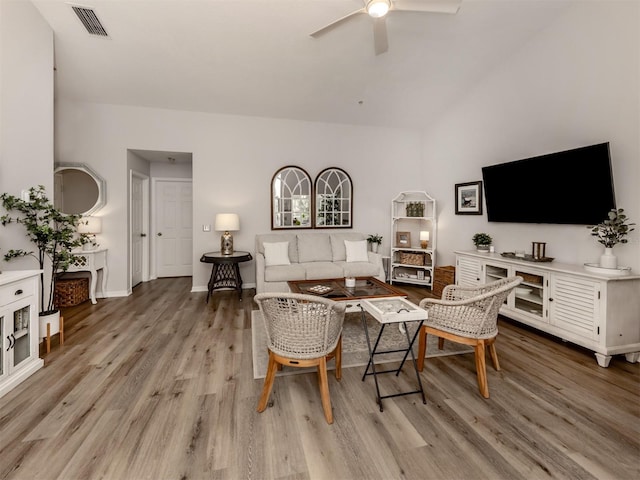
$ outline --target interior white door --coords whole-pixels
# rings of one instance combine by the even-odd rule
[[[133,175],[131,179],[131,272],[131,286],[134,287],[143,281],[143,242],[147,230],[143,224],[143,185],[144,179],[137,176]]]
[[[157,277],[192,276],[192,184],[191,180],[158,180],[156,184],[156,252]]]

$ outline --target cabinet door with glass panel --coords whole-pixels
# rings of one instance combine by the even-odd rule
[[[546,272],[494,262],[486,262],[484,283],[487,283],[511,276],[519,276],[523,278],[523,282],[510,294],[506,301],[506,307],[510,309],[526,315],[533,318],[538,321],[548,321],[545,308],[546,296],[547,276]]]

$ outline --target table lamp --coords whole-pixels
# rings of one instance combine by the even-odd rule
[[[420,231],[420,240],[421,248],[425,249],[428,247],[429,235],[429,231]]]
[[[97,245],[96,240],[96,234],[101,233],[102,222],[100,217],[88,216],[80,219],[77,229],[78,233],[84,234],[91,240],[87,243],[83,244],[83,250],[88,251],[93,249]]]
[[[229,213],[216,214],[215,223],[215,230],[224,232],[221,237],[221,245],[220,250],[223,255],[229,255],[233,254],[233,238],[230,232],[239,230],[239,218],[237,214]]]

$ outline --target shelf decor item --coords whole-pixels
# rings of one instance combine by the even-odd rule
[[[492,238],[489,234],[485,233],[477,233],[471,238],[478,251],[483,252],[489,252],[490,247],[492,243]]]
[[[605,248],[603,255],[601,255],[599,264],[601,268],[617,269],[617,258],[613,253],[613,247],[619,243],[628,243],[626,237],[634,228],[635,223],[627,223],[627,217],[624,213],[624,209],[619,209],[612,209],[608,214],[608,218],[599,224],[594,226],[587,226],[591,231],[591,235],[597,238],[597,241],[602,244]]]

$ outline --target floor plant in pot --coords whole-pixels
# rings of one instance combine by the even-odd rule
[[[616,244],[629,242],[626,238],[627,234],[634,230],[635,223],[627,223],[627,217],[624,213],[624,209],[613,209],[608,212],[608,218],[599,224],[594,226],[588,226],[587,228],[591,229],[591,235],[597,238],[597,241],[606,247],[604,253],[600,258],[600,267],[613,269],[617,269],[617,258],[613,253],[613,248]]]
[[[477,233],[473,235],[472,240],[478,251],[485,252],[489,252],[492,242],[492,238],[489,234],[485,233]]]
[[[50,202],[46,195],[44,186],[29,188],[27,200],[5,193],[0,196],[0,202],[6,211],[0,218],[0,223],[4,226],[14,223],[22,225],[26,231],[26,235],[35,246],[35,250],[11,249],[4,255],[4,261],[10,261],[17,258],[30,256],[36,259],[40,270],[40,322],[43,326],[43,317],[47,319],[44,324],[49,323],[52,329],[51,334],[58,333],[59,322],[50,318],[59,318],[59,313],[54,304],[55,284],[58,274],[67,270],[72,260],[72,250],[91,240],[86,235],[78,234],[77,227],[80,220],[80,215],[68,215],[61,212]],[[40,337],[44,336],[41,328]]]

